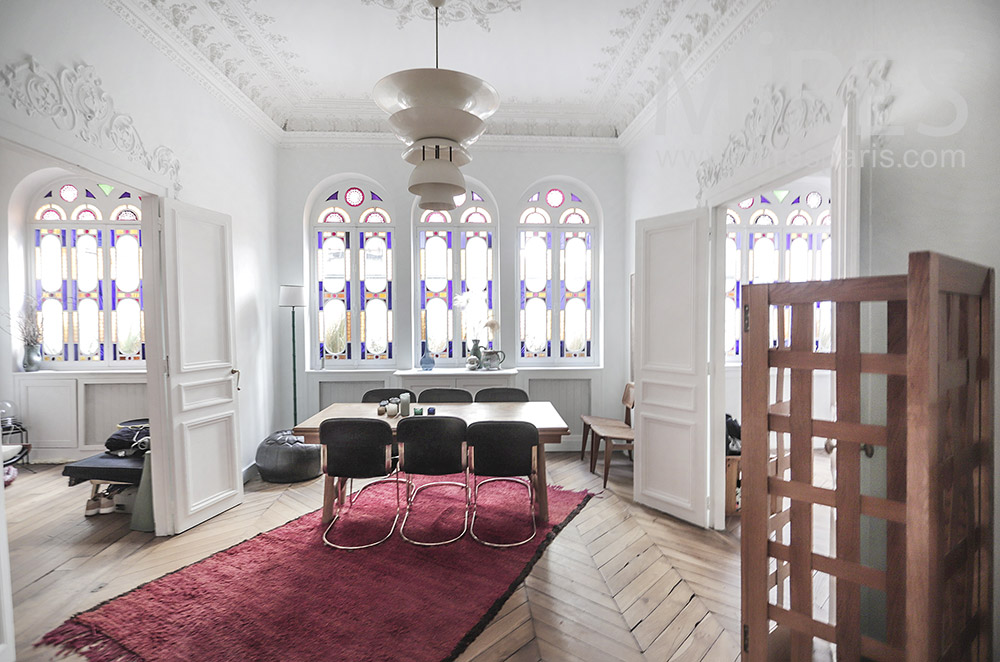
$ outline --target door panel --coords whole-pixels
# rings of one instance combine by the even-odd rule
[[[154,504],[157,534],[179,533],[242,502],[242,473],[239,463],[238,395],[234,380],[236,372],[231,222],[230,217],[169,200],[159,200],[157,206],[144,210],[144,219],[156,218],[155,232],[144,232],[153,273],[160,277],[152,279],[149,289],[150,350],[147,356],[151,403],[151,422],[154,440],[153,449]]]
[[[708,211],[698,210],[638,222],[636,233],[636,309],[639,322],[638,326],[636,426],[636,498],[639,502],[701,526],[708,526],[708,447],[707,443],[708,333]]]

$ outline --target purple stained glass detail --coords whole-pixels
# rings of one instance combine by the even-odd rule
[[[92,192],[86,189],[85,190],[85,195],[87,198],[91,198],[96,199],[96,198]]]
[[[327,201],[334,201],[338,200],[339,190],[338,192],[334,192],[332,195],[327,198]]]
[[[381,197],[380,197],[374,192],[370,192],[370,196],[373,201],[383,201]]]
[[[471,192],[472,200],[475,201],[484,201],[482,197],[477,193],[474,191]]]
[[[50,191],[42,197],[47,198],[51,198],[54,192]]]
[[[130,198],[131,198],[131,196],[130,192],[126,192],[119,196],[119,199]]]
[[[582,202],[580,198],[574,194],[571,193],[571,201],[576,202]]]
[[[800,197],[802,196],[797,196],[791,204],[794,205],[800,204]]]
[[[760,197],[760,202],[763,204],[771,204],[770,200],[764,196],[762,194]]]
[[[540,192],[536,193],[528,199],[528,202],[535,202],[539,201],[540,197]]]

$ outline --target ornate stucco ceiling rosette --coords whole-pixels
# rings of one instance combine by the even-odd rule
[[[175,193],[180,190],[179,175],[180,164],[171,149],[161,145],[147,151],[131,117],[115,109],[114,100],[102,87],[101,81],[92,66],[63,67],[58,70],[46,69],[30,57],[23,61],[7,65],[0,69],[0,92],[10,100],[14,108],[23,110],[29,116],[36,116],[50,120],[58,129],[71,132],[79,139],[97,148],[125,154],[129,160],[140,163],[151,172],[168,178]]]
[[[521,7],[521,0],[451,0],[438,12],[441,25],[469,20],[473,21],[485,31],[490,31],[490,16],[508,10],[519,11]],[[375,5],[398,12],[397,24],[401,29],[414,17],[426,20],[435,20],[434,8],[424,0],[362,0],[367,5]]]

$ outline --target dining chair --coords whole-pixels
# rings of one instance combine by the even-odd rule
[[[624,407],[624,414],[623,421],[612,418],[587,415],[580,415],[583,423],[583,430],[580,459],[584,459],[588,443],[588,437],[590,437],[591,451],[590,466],[593,473],[596,460],[596,453],[600,450],[597,442],[590,433],[591,427],[596,423],[607,425],[615,424],[631,426],[631,416],[634,405],[634,382],[628,382],[625,386],[621,402]]]
[[[610,423],[598,422],[593,423],[591,427],[592,447],[590,470],[594,473],[596,466],[596,458],[593,449],[599,449],[602,441],[604,442],[604,460],[603,487],[607,487],[609,473],[613,451],[618,450],[628,451],[631,455],[635,443],[634,430],[630,425],[626,425],[622,422],[612,420]]]
[[[522,389],[510,387],[492,387],[479,390],[475,396],[475,402],[529,402],[529,395]]]
[[[468,529],[470,504],[469,478],[466,437],[466,422],[460,418],[447,416],[423,416],[403,418],[397,425],[396,438],[399,449],[399,470],[405,475],[406,493],[406,506],[400,530],[401,537],[409,543],[424,546],[433,546],[449,544],[462,538]],[[407,521],[414,508],[417,495],[428,487],[457,486],[464,489],[465,507],[463,527],[460,534],[452,538],[436,541],[420,541],[407,536],[405,532]],[[441,476],[460,473],[464,476],[464,482],[445,480],[433,481],[416,486],[412,479],[412,475]]]
[[[414,392],[408,389],[402,388],[376,388],[365,392],[361,400],[362,403],[377,403],[393,397],[399,397],[404,393],[408,393],[412,401],[416,402],[416,396]]]
[[[473,403],[473,397],[471,393],[463,389],[453,388],[429,388],[422,391],[419,395],[419,403]]]
[[[396,461],[392,453],[393,431],[387,421],[363,418],[337,418],[324,420],[319,427],[320,442],[326,449],[324,515],[333,509],[333,517],[323,534],[323,540],[326,545],[339,549],[352,550],[368,548],[386,541],[392,534],[399,519],[400,505],[398,481],[396,485],[396,514],[389,532],[378,541],[354,546],[341,545],[330,542],[329,534],[343,513],[346,493],[349,506],[353,507],[364,490],[378,483],[395,482],[395,478],[388,478],[396,468]],[[382,478],[366,485],[356,493],[350,493],[354,478]]]
[[[521,421],[482,421],[469,425],[466,436],[468,441],[470,470],[473,475],[472,514],[470,533],[476,541],[491,547],[513,547],[525,544],[535,537],[537,530],[534,514],[535,500],[534,487],[537,473],[536,450],[539,442],[538,429],[530,423]],[[476,521],[480,488],[490,482],[511,482],[526,487],[528,500],[528,516],[531,521],[531,535],[523,541],[506,543],[486,540],[476,533]],[[479,476],[486,476],[486,480],[478,481]]]

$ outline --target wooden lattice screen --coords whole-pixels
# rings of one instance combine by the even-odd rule
[[[769,631],[773,622],[791,632],[791,660],[811,660],[814,637],[836,643],[838,660],[992,660],[993,319],[994,271],[930,252],[910,255],[909,275],[820,282],[745,286],[742,382],[743,445],[742,560],[743,660],[767,660]],[[886,521],[887,551],[883,570],[863,563],[861,537],[862,515]],[[885,374],[885,426],[862,423],[862,374]],[[862,352],[862,302],[884,302],[886,324],[883,353]],[[862,635],[861,587],[885,593],[886,641]],[[833,370],[836,380],[836,421],[813,418],[813,370]],[[837,441],[835,489],[813,485],[813,439]],[[869,445],[885,453],[885,499],[862,493],[862,456]],[[818,301],[834,306],[834,352],[816,351],[814,314]],[[814,548],[814,503],[835,511],[835,552]],[[815,572],[835,578],[835,613],[817,620],[813,593]],[[771,320],[776,321],[778,341],[772,339]],[[772,389],[772,368],[777,370],[777,387]],[[789,389],[783,384],[786,369],[790,374]],[[790,312],[790,335],[783,327]]]

